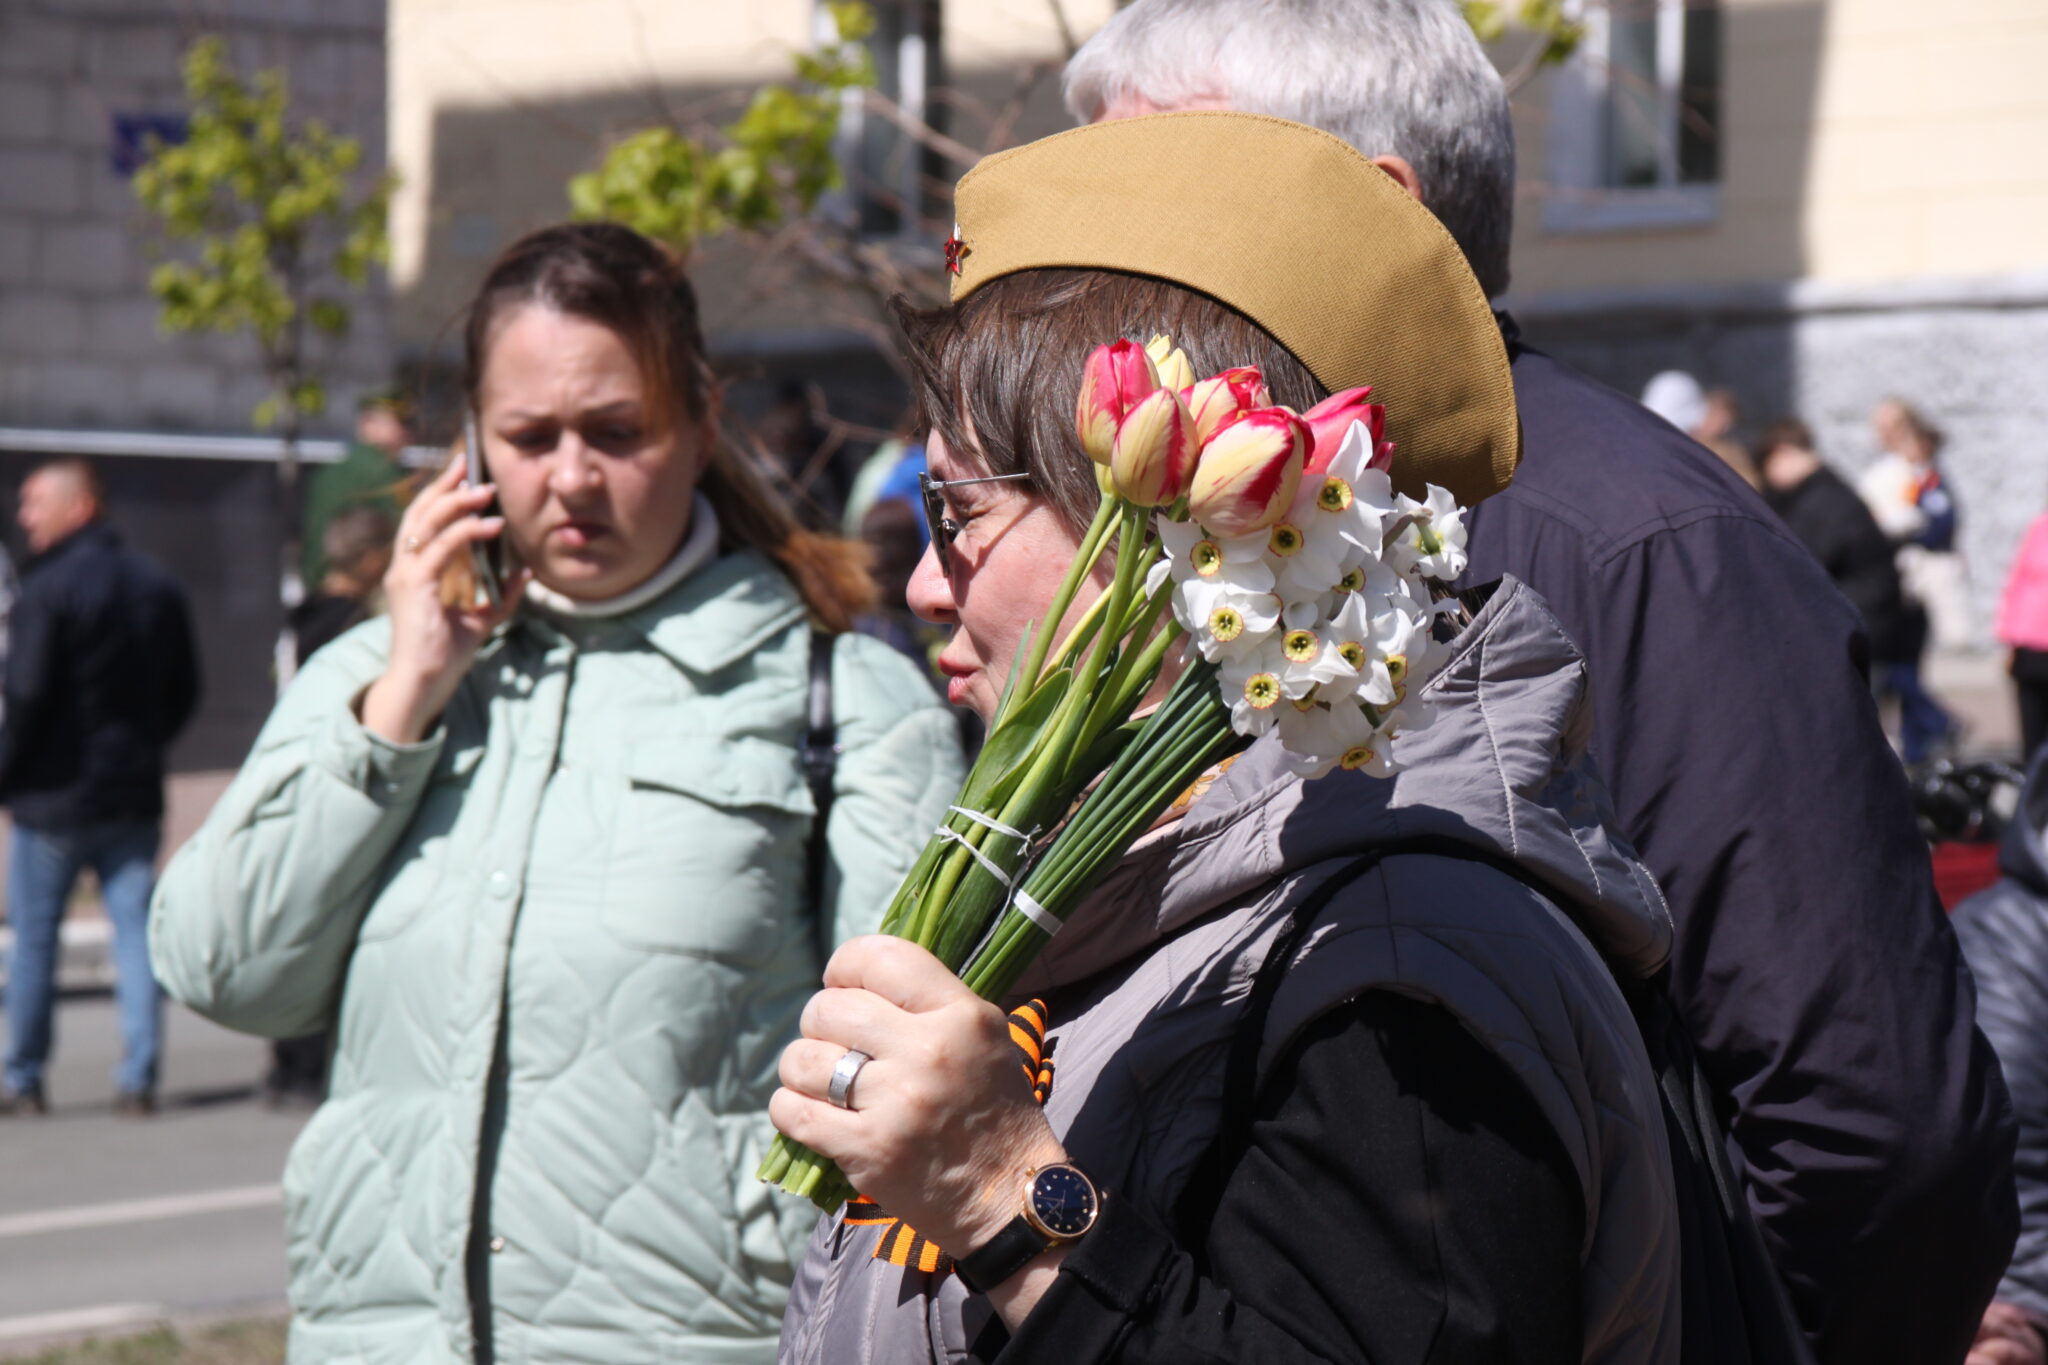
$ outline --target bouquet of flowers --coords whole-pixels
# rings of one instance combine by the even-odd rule
[[[1420,502],[1392,490],[1383,411],[1362,387],[1338,393],[1301,415],[1273,403],[1258,370],[1237,367],[1200,381],[1168,337],[1142,347],[1126,339],[1099,347],[1086,359],[1076,417],[1081,444],[1095,463],[1103,497],[1079,551],[1016,666],[965,786],[891,903],[882,929],[928,948],[983,998],[999,1001],[1095,883],[1194,781],[1256,738],[1275,729],[1293,767],[1307,778],[1341,768],[1393,773],[1392,739],[1429,722],[1420,687],[1435,666],[1432,628],[1443,586],[1465,568],[1463,509],[1433,484]],[[779,1136],[758,1175],[831,1211],[854,1193],[832,1163]],[[1062,639],[1053,638],[1095,569],[1107,560],[1111,579]]]

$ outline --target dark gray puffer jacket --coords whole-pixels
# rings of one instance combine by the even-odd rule
[[[1613,829],[1605,794],[1585,757],[1590,725],[1583,662],[1540,598],[1510,578],[1462,634],[1429,689],[1441,708],[1437,721],[1396,749],[1406,767],[1391,781],[1340,773],[1307,784],[1289,774],[1273,741],[1256,743],[1172,826],[1135,849],[1047,950],[1019,990],[1050,1005],[1059,1068],[1046,1113],[1076,1162],[1122,1198],[1142,1201],[1163,1226],[1218,1129],[1225,1057],[1252,982],[1292,908],[1365,850],[1386,849],[1385,861],[1334,896],[1288,969],[1266,1025],[1261,1065],[1270,1065],[1300,1028],[1366,990],[1388,990],[1443,1006],[1517,1074],[1569,1154],[1585,1204],[1581,1269],[1584,1360],[1609,1365],[1662,1365],[1679,1357],[1678,1225],[1665,1134],[1655,1083],[1633,1018],[1602,958],[1647,977],[1668,954],[1672,928],[1657,888]],[[951,1276],[935,1279],[871,1256],[882,1229],[826,1219],[820,1224],[789,1301],[779,1359],[787,1365],[904,1365],[964,1361],[990,1310]],[[1568,897],[1557,907],[1498,869],[1461,858],[1399,853],[1403,842],[1423,835],[1453,838],[1481,853],[1511,859]]]
[[[1996,1295],[2022,1306],[2048,1327],[2048,747],[2034,754],[2020,804],[1999,851],[2000,881],[1957,906],[1952,922],[1977,988],[1977,1023],[1999,1057],[2019,1132],[2013,1163],[2021,1226],[2014,1251]]]

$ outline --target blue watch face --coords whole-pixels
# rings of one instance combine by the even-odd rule
[[[1094,1189],[1079,1171],[1069,1166],[1055,1165],[1040,1171],[1034,1179],[1031,1191],[1031,1210],[1045,1230],[1063,1238],[1078,1237],[1089,1230],[1097,1214],[1097,1198]]]

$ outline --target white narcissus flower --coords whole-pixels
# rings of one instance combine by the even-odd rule
[[[1359,700],[1381,707],[1392,706],[1397,699],[1397,691],[1381,644],[1383,635],[1375,630],[1374,614],[1376,606],[1383,606],[1385,599],[1368,592],[1348,594],[1328,628],[1332,649],[1354,672],[1352,690]]]
[[[1243,656],[1268,641],[1280,621],[1282,604],[1274,594],[1244,591],[1226,584],[1211,583],[1198,578],[1178,581],[1172,602],[1176,618],[1194,639],[1204,658],[1213,662]]]
[[[1291,708],[1285,694],[1282,676],[1286,662],[1277,640],[1268,637],[1242,655],[1221,660],[1219,666],[1223,700],[1230,705],[1233,728],[1237,733],[1255,737],[1263,735],[1277,724],[1282,711]]]
[[[1400,572],[1449,583],[1464,571],[1467,561],[1464,513],[1448,490],[1429,484],[1422,502],[1398,494],[1396,514],[1408,523],[1387,548],[1387,558]]]
[[[1157,590],[1164,570],[1174,581],[1173,609],[1179,624],[1193,636],[1203,657],[1212,661],[1247,651],[1278,626],[1282,602],[1273,594],[1274,574],[1263,552],[1263,538],[1248,537],[1222,538],[1208,536],[1198,524],[1159,518],[1155,521],[1168,558],[1147,576],[1147,593]]]
[[[1195,578],[1249,592],[1272,592],[1276,579],[1266,556],[1267,537],[1263,534],[1233,537],[1213,536],[1194,521],[1174,521],[1161,517],[1154,519],[1176,581]]]
[[[1333,703],[1313,701],[1303,705],[1292,702],[1283,703],[1277,723],[1292,769],[1306,778],[1319,777],[1338,765],[1346,754],[1374,743],[1374,721],[1354,700],[1340,699]]]

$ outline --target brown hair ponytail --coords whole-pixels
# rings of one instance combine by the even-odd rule
[[[484,359],[497,324],[516,306],[535,303],[603,325],[623,339],[642,369],[662,420],[704,421],[714,409],[719,386],[706,357],[696,298],[680,260],[673,253],[626,227],[611,223],[576,223],[541,229],[514,242],[494,262],[469,310],[464,331],[465,388],[470,404],[476,406]],[[876,589],[867,572],[868,550],[860,543],[805,530],[755,465],[723,439],[716,442],[699,486],[718,515],[726,548],[749,547],[770,556],[800,594],[814,618],[826,631],[843,632],[876,601]]]

